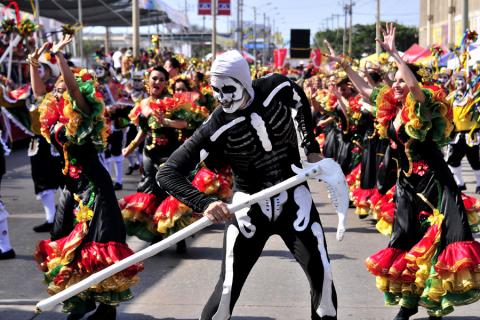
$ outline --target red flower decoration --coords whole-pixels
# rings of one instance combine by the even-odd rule
[[[89,80],[92,80],[93,78],[91,74],[87,73],[85,73],[81,78],[83,82],[85,82]]]
[[[75,179],[79,179],[80,175],[82,172],[82,168],[79,166],[70,165],[68,173],[71,178]]]
[[[360,112],[361,110],[361,106],[360,101],[361,97],[362,96],[358,95],[354,97],[349,99],[349,107],[352,112]]]
[[[95,95],[95,97],[99,99],[103,99],[103,96],[101,92],[100,91],[96,91],[94,95]]]
[[[421,176],[422,176],[428,171],[429,167],[423,160],[412,163],[414,164],[413,165],[413,173],[418,175]]]

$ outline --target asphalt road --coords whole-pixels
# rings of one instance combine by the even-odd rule
[[[197,319],[217,280],[221,263],[223,226],[217,224],[188,239],[188,252],[180,256],[171,248],[145,261],[145,270],[141,275],[141,282],[133,288],[135,298],[119,307],[118,320],[146,320]],[[11,240],[18,257],[13,260],[0,261],[0,320],[28,320],[34,315],[34,306],[38,301],[47,297],[42,274],[37,268],[32,256],[37,241],[47,237],[45,233],[36,233],[31,230],[33,226],[43,222],[44,216],[41,203],[35,199],[26,149],[19,149],[7,158],[7,173],[2,182],[2,198],[10,214],[9,221]],[[348,228],[344,241],[338,242],[334,239],[337,220],[321,183],[311,182],[311,188],[325,230],[339,303],[337,319],[392,320],[398,308],[384,306],[382,296],[375,286],[375,279],[364,269],[363,260],[387,244],[388,239],[375,230],[374,221],[369,219],[359,220],[354,214],[352,209],[349,213]],[[234,310],[232,320],[309,319],[310,315],[309,290],[306,277],[279,237],[272,237],[268,242],[261,257],[250,275]],[[469,320],[480,319],[480,303],[458,308],[452,315],[444,318]],[[123,195],[134,192],[139,177],[138,173],[126,177],[123,190],[117,194],[119,198]],[[66,317],[58,307],[51,311],[40,313],[35,320],[58,320]],[[470,193],[475,188],[473,172],[464,165],[464,174]],[[135,238],[129,238],[128,243],[136,251],[148,245]],[[426,311],[422,310],[411,319],[427,319]]]

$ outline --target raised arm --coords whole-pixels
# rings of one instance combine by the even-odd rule
[[[91,114],[91,108],[81,93],[77,83],[75,77],[68,64],[62,52],[63,48],[68,44],[72,42],[74,36],[70,35],[65,35],[62,40],[58,43],[54,44],[52,48],[52,53],[57,57],[61,74],[65,82],[67,89],[81,111],[86,114]]]
[[[29,69],[32,89],[35,98],[41,97],[46,94],[46,87],[41,78],[38,72],[39,62],[38,60],[49,44],[50,43],[46,42],[40,48],[36,48],[34,52],[28,55],[27,61],[29,65]]]
[[[395,61],[398,67],[400,73],[402,77],[413,96],[415,100],[421,103],[425,101],[425,95],[422,90],[415,76],[404,60],[400,56],[396,48],[395,43],[395,28],[393,23],[387,24],[386,23],[386,28],[383,33],[384,40],[376,39],[377,42],[381,45],[383,49],[391,55]]]
[[[346,73],[349,78],[352,82],[354,86],[360,94],[367,99],[369,99],[372,93],[373,89],[358,73],[353,70],[347,60],[342,58],[338,57],[328,41],[326,40],[324,41],[330,51],[330,55],[324,55],[334,61],[339,63]]]

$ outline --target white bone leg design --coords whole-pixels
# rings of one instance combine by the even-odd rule
[[[245,238],[250,238],[254,235],[256,231],[256,227],[251,222],[251,218],[247,215],[251,207],[247,207],[238,211],[235,213],[236,219],[240,229],[240,231]],[[245,199],[249,198],[248,194],[240,192],[236,192],[233,197],[232,201],[233,203],[240,202]]]
[[[288,195],[287,191],[282,191],[278,196],[274,197],[273,202],[274,204],[273,221],[276,221],[278,217],[282,211],[283,206],[288,199]]]
[[[301,185],[295,189],[294,194],[294,200],[298,207],[299,208],[297,212],[297,218],[294,222],[294,229],[300,232],[305,230],[309,222],[312,203],[311,195],[308,189],[303,185]]]
[[[321,317],[328,316],[332,316],[332,317],[336,315],[336,310],[333,303],[332,296],[332,287],[333,277],[330,264],[327,258],[327,255],[325,247],[323,230],[319,223],[314,222],[311,227],[312,233],[316,236],[318,243],[318,249],[320,253],[322,263],[324,271],[323,283],[322,288],[322,295],[320,303],[318,309],[316,310],[317,314]]]
[[[233,251],[236,240],[239,234],[239,230],[234,225],[230,225],[227,230],[226,236],[226,240],[225,275],[225,279],[224,279],[222,295],[217,311],[211,320],[226,320],[230,318],[230,308],[231,292],[233,280],[233,271],[234,255]]]

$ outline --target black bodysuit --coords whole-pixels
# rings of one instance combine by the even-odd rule
[[[234,202],[278,183],[294,175],[290,165],[300,166],[300,156],[296,131],[291,111],[297,112],[295,117],[306,153],[319,153],[319,147],[314,138],[311,111],[305,94],[299,87],[284,76],[273,74],[253,82],[254,100],[244,109],[228,115],[219,107],[182,146],[174,152],[157,174],[157,180],[162,188],[198,212],[204,211],[216,198],[204,194],[195,189],[185,177],[201,161],[220,162],[231,166],[234,176]],[[268,238],[275,233],[279,235],[305,271],[311,287],[312,319],[336,319],[336,296],[324,236],[319,217],[306,182],[236,213],[236,219],[226,225],[222,271],[216,287],[202,313],[201,319],[229,319],[236,301],[248,274],[259,257]]]

